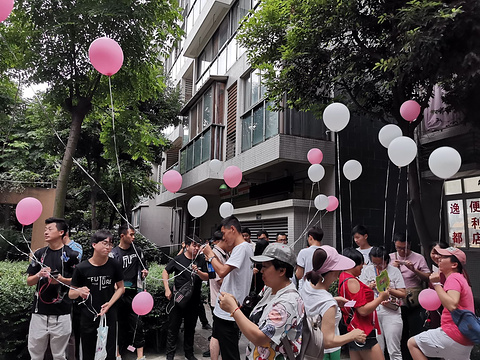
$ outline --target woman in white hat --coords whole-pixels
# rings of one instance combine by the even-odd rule
[[[341,346],[352,341],[356,341],[362,343],[366,342],[366,336],[363,330],[355,329],[348,333],[343,335],[339,335],[338,325],[341,318],[341,313],[338,308],[337,302],[328,290],[332,283],[337,280],[341,271],[353,268],[356,265],[354,261],[340,254],[331,246],[325,245],[315,250],[312,260],[313,270],[306,274],[304,285],[300,292],[305,304],[305,311],[307,315],[312,317],[319,315],[322,317],[321,328],[324,338],[325,353],[324,360],[340,360],[340,354]]]
[[[282,343],[284,336],[288,339],[295,357],[299,354],[301,347],[300,342],[302,321],[304,313],[304,304],[299,294],[290,280],[293,275],[296,264],[296,257],[292,249],[287,245],[280,243],[274,243],[267,246],[262,255],[250,257],[253,262],[262,264],[261,271],[265,286],[261,293],[262,298],[254,308],[248,319],[240,310],[240,306],[232,294],[220,293],[218,300],[223,311],[229,312],[236,322],[239,328],[249,341],[246,351],[246,357],[251,360],[264,359],[288,358]]]

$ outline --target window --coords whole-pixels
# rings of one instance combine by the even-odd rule
[[[449,239],[449,243],[453,246],[471,248],[480,248],[480,176],[468,178],[446,181],[444,190],[445,194],[448,232]]]
[[[203,76],[205,72],[210,69],[210,74],[224,74],[235,62],[241,54],[237,49],[237,43],[234,37],[242,19],[247,15],[252,6],[252,0],[238,0],[232,7],[210,39],[207,44],[198,57],[196,66],[197,72],[196,77],[198,82]]]
[[[220,159],[223,139],[223,127],[225,111],[225,83],[216,81],[210,86],[206,90],[196,103],[191,108],[189,114],[190,134],[188,143],[180,150],[180,173],[184,173],[189,171],[206,161],[215,158]]]
[[[269,110],[270,103],[264,100],[265,88],[262,84],[261,73],[257,71],[253,71],[245,80],[245,112],[242,118],[242,151],[247,150],[253,146],[258,144],[273,136],[278,134],[278,112]]]

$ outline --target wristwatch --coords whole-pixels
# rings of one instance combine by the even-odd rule
[[[210,256],[212,257],[206,258],[206,261],[209,263],[212,263],[210,262],[214,259],[212,258],[215,258],[215,255]]]

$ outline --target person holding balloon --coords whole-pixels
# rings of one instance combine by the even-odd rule
[[[64,219],[51,217],[45,220],[45,230],[44,234],[47,246],[37,250],[32,256],[32,261],[27,269],[27,285],[36,287],[28,336],[28,350],[32,360],[43,360],[48,345],[50,345],[53,360],[64,360],[66,348],[71,334],[71,302],[66,295],[68,290],[66,286],[70,285],[72,275],[75,266],[78,262],[78,253],[63,244],[63,238],[68,228]],[[18,216],[19,210],[17,207],[17,218],[22,224],[27,225],[37,219],[31,219],[27,221]]]
[[[470,354],[474,344],[462,334],[453,320],[450,312],[456,309],[475,311],[473,294],[465,268],[466,264],[466,256],[464,252],[459,249],[452,247],[445,249],[438,248],[436,250],[440,256],[438,261],[439,273],[432,273],[429,278],[436,292],[438,299],[430,296],[424,298],[419,296],[420,304],[431,311],[432,302],[439,299],[441,303],[444,307],[441,318],[441,324],[440,328],[432,329],[421,333],[413,337],[408,340],[408,347],[411,355],[414,360],[425,360],[429,357],[438,357],[446,359],[465,360],[470,359]],[[440,274],[444,275],[446,279],[442,286]],[[440,305],[437,300],[435,306],[437,309]]]
[[[364,343],[366,340],[366,335],[364,331],[360,329],[354,329],[343,335],[340,334],[338,326],[341,319],[341,312],[337,301],[328,290],[334,281],[338,280],[340,272],[355,267],[355,262],[351,259],[339,254],[335,248],[327,245],[320,247],[316,247],[312,256],[312,270],[306,273],[304,286],[299,291],[304,302],[306,315],[313,317],[318,315],[322,316],[321,329],[324,337],[325,353],[323,360],[340,360],[341,346],[353,341]],[[346,299],[342,298],[340,303],[345,304]]]
[[[143,322],[139,316],[133,311],[132,306],[133,300],[138,293],[144,289],[144,280],[148,274],[148,271],[142,249],[134,245],[135,237],[135,230],[130,224],[124,224],[119,227],[118,232],[120,243],[111,251],[110,256],[121,265],[124,275],[124,280],[125,292],[119,302],[119,312],[123,314],[118,320],[118,351],[117,358],[121,358],[119,354],[131,346],[137,350],[137,359],[144,359],[143,350],[145,344]]]
[[[94,250],[92,257],[79,264],[75,269],[71,284],[73,288],[69,290],[69,298],[74,299],[80,297],[85,300],[81,302],[80,332],[83,360],[94,360],[96,351],[97,332],[100,322],[100,316],[106,315],[108,330],[106,347],[107,353],[106,360],[116,360],[117,302],[125,291],[123,279],[124,277],[121,265],[108,256],[113,246],[113,236],[108,230],[98,230],[92,235],[91,244]]]
[[[383,360],[384,356],[376,338],[376,334],[379,329],[376,313],[376,308],[384,301],[388,300],[390,295],[388,290],[380,292],[376,298],[372,289],[357,279],[362,271],[364,263],[364,258],[361,252],[352,248],[345,248],[342,254],[355,262],[355,266],[348,270],[343,271],[340,275],[339,280],[338,294],[351,301],[345,304],[341,310],[348,331],[355,329],[361,329],[367,334],[365,343],[353,341],[348,344],[350,358],[353,360],[366,360],[374,359]]]
[[[390,299],[381,303],[376,309],[381,333],[377,335],[377,340],[383,352],[387,348],[390,360],[402,360],[401,345],[401,339],[403,324],[400,307],[400,299],[406,298],[406,290],[404,280],[399,269],[389,264],[390,260],[390,256],[386,249],[383,247],[372,247],[369,254],[371,265],[365,266],[359,279],[372,289],[377,297],[378,295],[377,282],[377,278],[384,270],[388,274]]]
[[[188,360],[196,360],[194,353],[194,342],[195,326],[197,322],[199,305],[201,294],[201,283],[208,280],[208,269],[204,257],[199,255],[199,243],[195,242],[191,237],[185,237],[185,249],[183,253],[177,256],[168,263],[162,273],[162,278],[165,290],[165,295],[167,299],[171,300],[173,305],[169,315],[169,325],[167,337],[166,352],[166,360],[173,360],[176,350],[179,330],[183,319],[184,323],[184,346],[185,358]],[[175,290],[177,291],[190,281],[193,281],[191,297],[183,303],[180,301],[175,302],[176,298]],[[169,285],[169,274],[175,274],[174,283],[174,292],[171,291]]]

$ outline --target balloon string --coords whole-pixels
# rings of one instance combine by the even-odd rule
[[[24,241],[27,246],[27,247],[31,254],[31,258],[38,262],[38,260],[35,256],[33,251],[28,241],[25,236],[24,231],[24,225],[22,225],[22,229],[21,233]],[[29,255],[28,257],[30,257]]]
[[[383,224],[383,241],[384,247],[386,244],[386,233],[387,213],[387,208],[388,190],[389,178],[390,166],[390,162],[389,160],[387,164],[386,175],[385,189],[384,200],[384,205]]]
[[[317,210],[317,211],[300,235],[293,243],[294,244],[288,245],[293,249],[295,244],[300,240],[309,229],[310,224],[313,222],[316,216],[319,212],[321,210]]]
[[[350,221],[350,228],[353,228],[353,216],[352,199],[352,181],[349,181],[349,199]]]
[[[392,228],[392,240],[395,233],[396,223],[397,211],[398,201],[400,184],[402,169],[403,168],[399,168],[399,171],[397,183],[396,196],[394,214],[394,216]]]
[[[306,222],[308,225],[310,218],[310,214],[311,206],[313,199],[313,195],[314,187],[315,183],[312,182],[311,190],[310,195],[308,206],[307,216],[307,220]]]
[[[341,250],[343,254],[344,247],[343,230],[342,211],[341,190],[341,182],[340,161],[340,153],[339,136],[338,132],[335,132],[336,145],[337,155],[337,168],[338,186],[338,190],[339,210],[340,230]]]
[[[408,227],[409,207],[410,202],[409,195],[409,180],[408,182],[409,174],[409,169],[407,165],[406,168],[406,210],[405,208],[406,216],[405,223],[406,245],[408,249],[408,240],[409,236]]]
[[[114,110],[113,99],[111,83],[111,76],[108,77],[109,88],[109,92],[111,105],[112,127],[114,146],[116,161],[117,166],[119,174],[121,187],[122,202],[124,211],[125,213],[125,218],[128,219],[127,208],[126,210],[124,187],[122,175],[117,148],[116,136],[115,125],[115,119]]]
[[[442,225],[441,227],[442,222],[442,218],[443,202],[444,195],[445,179],[444,179],[442,183],[440,200],[439,215],[439,226],[438,241],[439,245],[441,241],[441,233]]]

